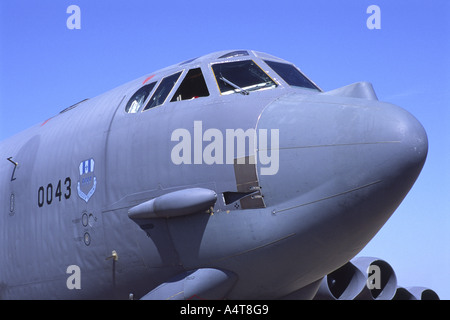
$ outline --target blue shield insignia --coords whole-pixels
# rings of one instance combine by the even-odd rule
[[[92,195],[93,195],[96,189],[96,178],[94,174],[94,166],[95,164],[94,159],[90,159],[81,162],[79,166],[79,173],[80,175],[77,187],[78,195],[87,203]]]

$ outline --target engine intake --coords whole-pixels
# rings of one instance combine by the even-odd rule
[[[397,286],[397,277],[393,269],[389,263],[381,259],[370,257],[358,257],[347,263],[324,277],[316,294],[313,299],[320,300],[438,300],[440,299],[437,293],[429,288],[421,287],[410,287],[406,288]]]

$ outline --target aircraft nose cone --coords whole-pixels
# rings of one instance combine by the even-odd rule
[[[416,180],[424,164],[428,149],[427,133],[417,119],[404,109],[391,104],[372,100],[358,99],[341,99],[337,97],[305,97],[293,94],[278,100],[267,106],[261,115],[258,125],[258,129],[279,130],[279,148],[272,147],[272,152],[279,151],[279,169],[276,175],[260,176],[261,185],[265,191],[264,198],[267,205],[274,204],[294,198],[297,203],[313,203],[343,194],[347,195],[356,190],[365,190],[374,185],[379,189],[385,189],[387,201],[393,209],[401,202]]]
[[[312,280],[331,272],[325,266],[324,260],[339,266],[355,256],[375,235],[399,206],[415,182],[425,162],[428,149],[428,140],[424,129],[417,119],[405,110],[394,105],[373,100],[321,95],[290,94],[278,99],[266,106],[259,118],[257,129],[260,133],[264,128],[272,136],[278,131],[279,141],[268,139],[267,146],[259,139],[257,168],[262,195],[265,203],[283,234],[292,235],[286,245],[290,260],[295,268],[285,272],[297,273],[303,277],[310,271]],[[273,162],[279,161],[278,170],[273,170],[273,174],[264,175],[262,169],[267,161],[263,161],[266,156],[269,149]],[[314,268],[305,266],[305,255],[311,261],[318,261]]]
[[[415,117],[405,110],[394,105],[380,102],[374,109],[369,116],[374,122],[374,130],[370,135],[366,141],[370,143],[380,144],[379,148],[370,153],[372,158],[367,160],[367,164],[371,166],[373,179],[377,178],[388,185],[396,185],[399,195],[402,194],[401,199],[411,188],[421,171],[426,159],[428,151],[428,141],[426,132],[422,125]]]
[[[398,146],[398,152],[392,154],[396,162],[399,169],[414,171],[414,169],[418,169],[420,171],[425,161],[428,151],[428,142],[427,135],[424,128],[416,118],[406,111],[398,107],[391,105],[387,105],[383,111],[384,115],[381,117],[386,117],[391,121],[387,121],[384,125],[386,128],[386,135],[389,135],[396,139],[395,142]]]

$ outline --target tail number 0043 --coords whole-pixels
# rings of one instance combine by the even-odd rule
[[[59,180],[55,188],[52,183],[47,184],[47,186],[40,186],[38,189],[38,198],[37,196],[38,207],[43,207],[44,204],[51,205],[54,200],[58,200],[60,202],[63,198],[67,200],[71,195],[71,181],[70,177],[66,177],[63,184],[61,179]]]

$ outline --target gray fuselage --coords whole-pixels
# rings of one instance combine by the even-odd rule
[[[328,92],[315,89],[291,86],[264,61],[286,61],[261,53],[249,51],[247,55],[217,58],[227,52],[215,53],[158,71],[79,104],[15,136],[0,143],[0,299],[48,299],[103,298],[128,299],[129,295],[140,298],[161,284],[186,271],[207,268],[226,270],[236,275],[236,280],[226,297],[230,299],[281,298],[317,281],[353,258],[379,230],[403,200],[421,171],[427,154],[427,136],[420,123],[406,111],[394,105],[378,101],[369,83],[361,83]],[[129,209],[162,195],[190,188],[213,190],[218,196],[211,211],[176,216],[145,218],[138,221],[129,217]],[[215,63],[253,60],[277,84],[245,93],[237,88],[225,95],[219,87],[228,85],[211,69]],[[138,89],[151,82],[158,81],[179,71],[183,71],[163,104],[144,111],[126,112],[127,104]],[[200,67],[209,95],[178,101],[172,98],[189,71]],[[232,136],[227,131],[237,133],[240,128],[249,134],[244,151],[239,150],[237,139],[226,148]],[[69,266],[79,266],[81,288],[68,288]],[[190,142],[174,134],[177,129],[190,133]],[[174,163],[174,156],[186,160],[182,163]],[[252,148],[250,141],[254,137],[257,141]]]

